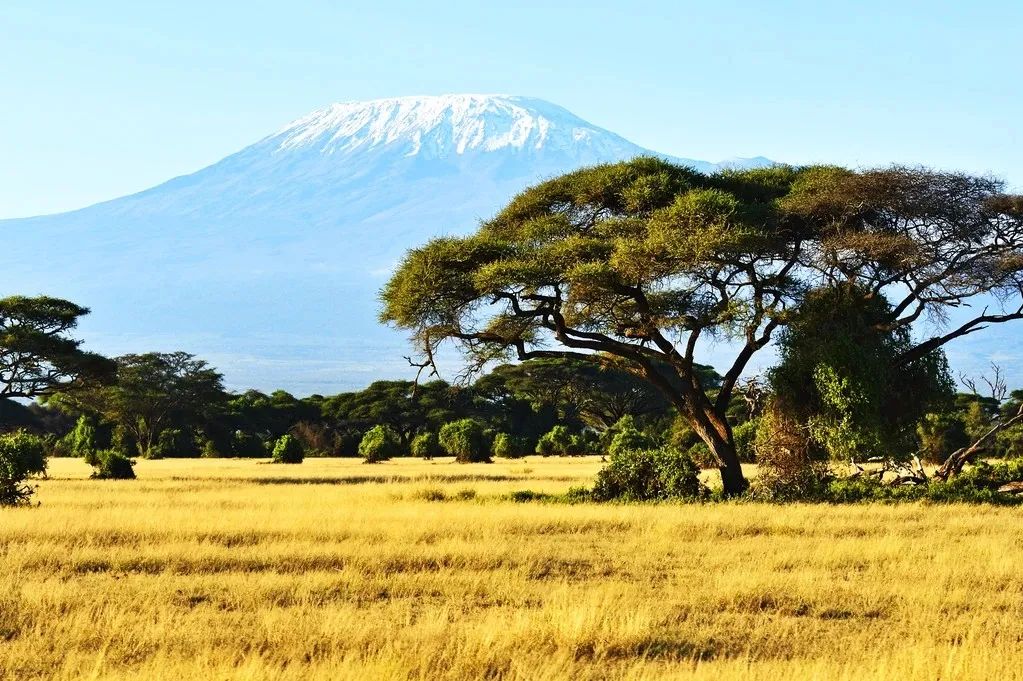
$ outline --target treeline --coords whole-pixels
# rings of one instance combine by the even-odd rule
[[[124,456],[145,458],[196,457],[268,457],[285,436],[299,444],[304,456],[364,457],[371,461],[397,456],[455,456],[467,460],[486,460],[492,455],[515,457],[529,454],[568,455],[602,453],[624,422],[654,442],[699,440],[676,417],[675,410],[654,386],[611,362],[604,367],[576,360],[548,359],[499,366],[469,385],[453,385],[443,381],[377,381],[361,391],[299,398],[285,391],[230,393],[224,389],[221,374],[202,360],[186,353],[152,353],[117,357],[114,380],[57,391],[30,405],[0,400],[0,429],[25,429],[46,435],[53,456],[84,456],[87,451],[115,450]],[[701,367],[707,383],[714,386],[721,378],[709,367]],[[736,415],[741,420],[742,405],[737,402]]]
[[[224,389],[220,372],[188,353],[149,353],[116,358],[115,380],[65,392],[58,391],[30,405],[0,399],[0,430],[24,429],[45,436],[50,455],[89,457],[91,452],[114,451],[123,457],[156,458],[231,457],[268,458],[299,462],[304,457],[361,457],[371,462],[399,456],[454,456],[465,461],[484,461],[494,456],[607,454],[616,436],[630,437],[650,447],[668,446],[687,453],[699,466],[712,467],[717,463],[700,438],[657,388],[611,361],[604,366],[572,359],[541,359],[498,366],[469,385],[453,385],[443,381],[377,381],[361,391],[298,398],[285,391],[230,393]],[[913,436],[907,452],[917,452],[927,462],[942,463],[951,453],[982,437],[996,422],[1018,412],[1023,391],[1009,392],[1002,386],[986,397],[974,392],[948,393],[937,411],[926,412],[908,432]],[[748,380],[733,393],[727,414],[742,461],[753,462],[757,457],[757,436],[764,426],[764,407],[771,402],[771,385]],[[987,456],[1023,457],[1023,425],[1000,431],[986,451]],[[849,434],[828,453],[833,460],[869,459],[854,449],[862,438]],[[722,379],[711,367],[702,366],[702,381],[713,396]],[[891,434],[883,446],[892,448]]]

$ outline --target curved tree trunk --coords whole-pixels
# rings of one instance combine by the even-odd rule
[[[713,444],[707,444],[720,463],[719,470],[722,481],[724,496],[733,497],[743,494],[747,489],[749,484],[744,475],[738,455],[733,441],[726,442],[721,440]]]

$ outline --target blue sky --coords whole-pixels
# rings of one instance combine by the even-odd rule
[[[311,109],[335,101],[415,94],[498,92],[544,97],[647,148],[705,160],[757,155],[793,162],[826,161],[857,165],[909,162],[998,174],[1017,186],[1023,185],[1023,90],[1021,86],[1023,3],[1008,0],[969,2],[587,2],[460,2],[192,1],[160,2],[5,0],[0,8],[0,218],[65,210],[135,191],[208,164],[252,142]]]

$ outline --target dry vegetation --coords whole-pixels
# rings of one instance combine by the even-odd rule
[[[55,460],[38,493],[39,508],[0,510],[0,669],[4,678],[231,679],[326,679],[625,678],[884,679],[1023,678],[1023,524],[1016,509],[944,506],[612,506],[515,503],[500,497],[519,488],[558,492],[591,479],[598,465],[595,459],[527,460],[487,466],[403,460],[372,466],[345,460],[309,460],[301,466],[268,466],[249,461],[141,461],[136,482],[90,481],[80,461]]]

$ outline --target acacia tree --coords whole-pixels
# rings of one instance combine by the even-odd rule
[[[439,343],[458,342],[474,369],[513,356],[521,360],[553,357],[602,362],[601,352],[620,358],[666,395],[717,459],[725,494],[739,494],[746,486],[725,410],[749,361],[787,321],[808,290],[848,281],[891,302],[889,315],[877,323],[892,329],[911,326],[926,313],[936,314],[987,292],[1015,305],[994,315],[986,310],[961,325],[911,345],[897,361],[911,363],[953,339],[995,323],[1023,317],[1019,301],[1023,252],[1023,198],[1005,195],[998,180],[907,167],[858,172],[829,166],[773,168],[705,174],[657,159],[643,159],[583,169],[527,189],[473,235],[463,238],[440,238],[409,252],[383,292],[382,320],[410,330],[419,349],[431,363]],[[697,367],[699,340],[715,338],[734,340],[735,353],[717,392],[710,396]]]
[[[65,300],[48,297],[34,297],[14,296],[0,299],[0,398],[32,398],[49,394],[55,391],[70,389],[89,379],[105,380],[113,376],[114,366],[111,361],[99,355],[81,350],[82,341],[71,338],[69,334],[75,329],[80,318],[89,313],[88,309]]]
[[[116,382],[107,386],[98,386],[70,393],[60,393],[53,400],[61,408],[75,412],[99,415],[108,422],[116,425],[129,435],[136,448],[138,455],[147,458],[152,455],[162,433],[171,427],[197,427],[207,422],[227,401],[220,374],[205,362],[185,352],[130,354],[116,358],[117,367]]]

